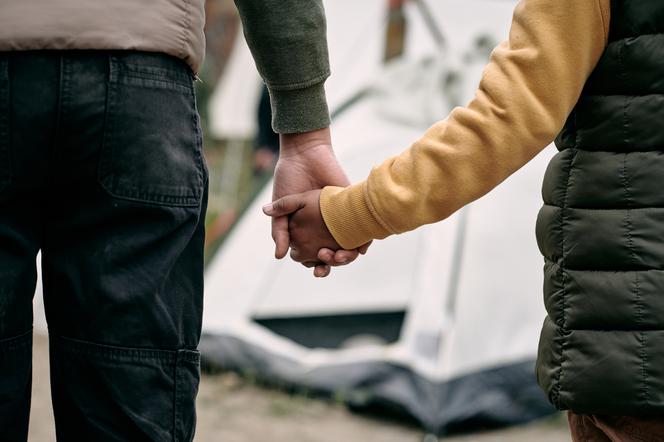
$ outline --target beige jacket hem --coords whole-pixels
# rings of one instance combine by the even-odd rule
[[[49,50],[133,50],[165,53],[182,59],[188,63],[194,73],[198,73],[204,57],[205,43],[203,30],[205,18],[204,0],[108,0],[98,1],[76,0],[19,0],[3,2],[0,15],[0,51]]]

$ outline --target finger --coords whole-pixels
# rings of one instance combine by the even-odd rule
[[[298,194],[296,195],[290,195],[283,197],[264,206],[263,211],[266,215],[274,217],[286,216],[302,208],[305,204],[302,194]]]
[[[330,266],[338,266],[348,264],[354,261],[360,254],[355,250],[347,251],[349,250],[343,250],[335,251],[325,248],[323,248],[318,251],[317,258],[322,262]]]
[[[290,241],[288,226],[288,217],[277,217],[272,219],[272,236],[275,243],[275,256],[278,260],[284,258],[288,252]]]
[[[313,261],[307,261],[301,263],[304,267],[311,268],[317,267],[316,266],[320,263]]]
[[[332,249],[323,248],[318,251],[317,258],[322,262],[328,265],[331,265],[336,264],[334,259],[335,253]]]
[[[317,278],[324,278],[330,275],[332,269],[328,266],[317,266],[314,270],[314,276]]]
[[[331,270],[331,267],[327,265],[319,264],[314,269],[314,276],[318,278],[322,278],[326,277],[330,274]]]
[[[299,245],[302,247],[295,247],[294,243],[291,247],[290,256],[292,260],[296,262],[301,263],[308,266],[308,264],[313,263],[314,265],[323,264],[317,259],[315,251],[311,250],[305,245]]]
[[[365,255],[367,252],[372,243],[372,241],[369,242],[361,246],[357,249],[360,254]]]
[[[354,261],[359,256],[359,252],[356,250],[342,250],[335,251],[334,260],[337,265],[343,265],[348,264]]]

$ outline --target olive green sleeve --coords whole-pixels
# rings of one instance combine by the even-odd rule
[[[322,0],[235,0],[243,24],[245,37],[253,55],[258,70],[269,89],[272,105],[273,120],[272,124],[275,131],[279,133],[301,133],[329,126],[330,120],[323,82],[330,76],[329,60],[326,36],[326,20]]]

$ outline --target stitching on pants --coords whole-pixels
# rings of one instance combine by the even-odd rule
[[[5,338],[0,340],[0,352],[14,351],[23,347],[32,347],[32,335],[33,331],[31,327],[31,329],[23,333],[16,336]]]
[[[150,360],[157,360],[170,365],[176,363],[177,355],[177,350],[171,350],[144,348],[137,348],[114,346],[104,344],[100,344],[52,335],[51,340],[57,347],[71,354],[75,354],[87,356],[97,356],[112,360],[123,361]]]

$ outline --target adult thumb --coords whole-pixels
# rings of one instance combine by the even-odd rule
[[[267,215],[273,217],[279,217],[288,215],[304,207],[304,200],[301,195],[289,195],[281,198],[263,207],[263,212]]]

